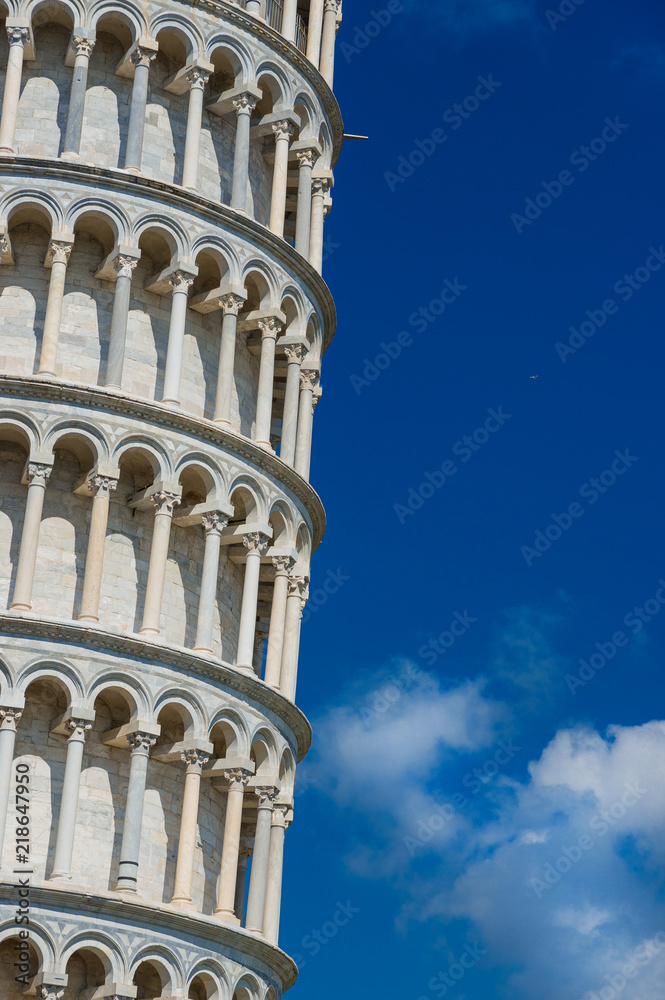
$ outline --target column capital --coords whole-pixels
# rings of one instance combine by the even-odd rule
[[[245,300],[235,293],[227,293],[220,296],[218,301],[221,309],[224,315],[229,314],[236,315],[237,317],[244,304]]]
[[[37,997],[41,1000],[61,1000],[64,996],[64,988],[59,985],[53,985],[42,984],[37,987]]]
[[[290,142],[291,139],[295,133],[295,128],[291,121],[285,119],[273,123],[271,127],[276,141],[286,139]]]
[[[276,571],[275,576],[288,576],[295,564],[295,560],[289,556],[276,556],[272,558],[272,564]]]
[[[190,89],[198,89],[203,90],[211,75],[210,71],[198,66],[194,66],[186,72],[185,78],[190,85]]]
[[[26,26],[19,26],[13,25],[6,28],[9,44],[20,44],[24,45],[30,40],[30,29]]]
[[[127,744],[130,748],[132,755],[137,754],[142,754],[148,757],[152,747],[156,744],[157,736],[139,730],[126,735]]]
[[[320,401],[322,396],[322,389],[320,386],[316,386],[313,393],[312,402],[312,409],[313,413]]]
[[[315,369],[301,369],[300,374],[300,383],[301,389],[311,389],[313,390],[319,377],[319,372]]]
[[[313,167],[320,155],[317,149],[313,147],[311,148],[301,149],[296,151],[295,155],[298,160],[300,167],[307,166]]]
[[[325,197],[330,190],[331,186],[331,182],[328,177],[314,176],[312,180],[312,195]]]
[[[174,508],[181,504],[181,497],[176,493],[165,490],[161,490],[151,494],[150,499],[156,507],[155,514],[165,513],[172,514]]]
[[[324,13],[335,13],[336,16],[341,7],[341,0],[324,0]]]
[[[85,740],[85,734],[91,731],[93,725],[89,720],[72,716],[64,724],[67,731],[68,739],[83,741]]]
[[[191,748],[181,751],[181,758],[183,762],[187,764],[187,771],[194,770],[200,772],[204,764],[208,762],[210,755],[197,748]]]
[[[302,344],[292,344],[284,346],[284,352],[287,359],[287,363],[292,363],[300,365],[302,361],[308,352],[308,347]]]
[[[251,115],[257,104],[257,99],[251,92],[243,92],[235,97],[232,102],[234,108],[238,115],[244,114]]]
[[[307,579],[303,576],[291,576],[289,579],[288,596],[298,596],[302,599],[303,594],[307,588]]]
[[[170,274],[168,280],[173,293],[180,292],[188,293],[189,289],[193,283],[193,277],[188,273],[179,269]]]
[[[251,776],[251,772],[243,768],[224,769],[223,774],[229,785],[229,790],[233,789],[235,790],[240,789],[244,790]]]
[[[94,48],[95,40],[87,36],[81,35],[72,35],[71,44],[74,49],[77,56],[82,55],[86,56],[89,59]]]
[[[101,495],[106,497],[116,490],[118,483],[117,479],[101,474],[94,470],[87,476],[87,485],[89,490],[93,496],[97,496]]]
[[[249,554],[258,551],[260,555],[264,555],[267,549],[269,541],[269,537],[261,532],[250,532],[242,536],[243,545],[247,550]]]
[[[28,462],[26,473],[26,477],[30,483],[35,482],[45,486],[49,478],[52,471],[52,465],[48,465],[37,462]]]
[[[0,706],[0,730],[16,730],[17,725],[22,715],[22,710],[14,707],[4,707]]]
[[[140,258],[121,253],[117,256],[113,262],[113,268],[117,274],[117,277],[127,277],[131,278],[138,264]]]
[[[289,824],[287,817],[291,807],[287,804],[283,803],[275,803],[273,807],[271,825],[285,829]]]
[[[201,523],[204,529],[205,534],[207,535],[213,532],[220,534],[227,524],[229,519],[228,515],[220,511],[207,511],[201,515]]]
[[[279,789],[273,785],[258,785],[254,787],[254,791],[258,798],[258,809],[268,809],[272,811],[275,799],[279,793]]]
[[[154,42],[150,46],[138,43],[129,57],[131,62],[136,66],[149,66],[156,56],[157,54],[157,47],[153,48]]]
[[[68,241],[58,240],[52,240],[49,246],[49,253],[52,263],[62,263],[67,264],[71,255],[72,249],[72,243]]]
[[[267,339],[274,339],[276,340],[283,328],[282,322],[276,317],[266,317],[258,320],[257,324],[260,331],[262,340]]]

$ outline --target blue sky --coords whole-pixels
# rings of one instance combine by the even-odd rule
[[[364,29],[387,4],[347,0],[339,42],[336,87],[348,132],[370,135],[370,143],[347,142],[337,170],[325,273],[338,303],[339,327],[324,364],[324,397],[316,412],[312,480],[326,502],[330,527],[314,562],[313,592],[332,579],[303,626],[299,702],[315,725],[314,748],[300,770],[295,822],[287,836],[282,941],[303,967],[293,998],[512,1000],[662,1000],[665,990],[663,859],[665,732],[662,671],[664,623],[662,335],[665,298],[662,95],[665,82],[665,12],[658,0],[593,0],[559,5],[519,0],[406,0],[388,24]]]

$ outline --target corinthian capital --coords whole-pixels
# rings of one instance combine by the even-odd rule
[[[40,1000],[61,1000],[64,996],[64,987],[42,984],[37,987],[37,995]]]
[[[319,155],[317,151],[313,149],[306,149],[304,150],[300,150],[296,152],[296,156],[301,167],[304,166],[309,166],[313,167]]]
[[[289,345],[284,347],[284,351],[287,358],[287,363],[296,363],[300,364],[307,353],[308,349],[306,346],[299,344]]]
[[[224,314],[232,314],[237,316],[244,303],[244,299],[239,296],[232,293],[226,293],[228,294],[221,295],[219,299],[220,306]]]
[[[53,467],[45,464],[29,462],[27,470],[27,477],[30,482],[34,482],[45,486],[49,478]]]
[[[208,762],[210,756],[198,749],[188,749],[181,752],[181,758],[188,766],[188,768],[192,767],[198,769],[202,768],[204,764]]]
[[[300,385],[301,389],[314,389],[319,376],[317,371],[314,369],[301,369],[300,374]]]
[[[19,44],[23,45],[28,41],[30,36],[29,29],[26,27],[11,26],[6,28],[7,32],[9,44]]]
[[[327,13],[329,12],[337,14],[339,12],[341,5],[341,0],[324,0],[324,12]]]
[[[292,557],[284,556],[277,556],[272,558],[272,564],[275,569],[276,575],[288,575],[295,563],[294,559]]]
[[[118,277],[127,277],[131,278],[135,269],[137,268],[139,258],[136,258],[121,254],[113,261],[113,267],[116,272]]]
[[[87,483],[89,488],[94,496],[109,496],[111,492],[116,491],[118,480],[113,478],[101,475],[94,471],[88,476]]]
[[[254,110],[258,101],[251,93],[243,93],[233,100],[233,106],[237,113],[251,114]]]
[[[151,499],[155,505],[157,514],[165,513],[172,514],[175,507],[181,504],[181,499],[177,494],[164,490],[152,494]]]
[[[183,292],[187,293],[193,282],[194,278],[179,269],[169,276],[169,283],[174,293],[177,292]]]
[[[55,240],[50,243],[50,252],[53,263],[62,263],[67,264],[72,252],[72,243]]]
[[[273,786],[257,786],[254,790],[259,800],[258,805],[258,809],[267,808],[272,810],[274,801],[278,794],[278,789]]]
[[[218,511],[210,511],[201,515],[201,521],[206,535],[212,532],[221,533],[222,529],[228,524],[228,517]]]
[[[294,136],[295,129],[291,122],[287,120],[277,122],[273,123],[272,130],[275,136],[275,140],[286,139],[290,140]]]
[[[127,735],[127,741],[132,753],[141,753],[145,755],[149,754],[151,748],[155,745],[157,737],[153,735],[138,731]]]
[[[265,534],[258,532],[253,532],[243,535],[243,545],[248,550],[248,554],[257,551],[262,555],[264,554],[267,549],[269,539]]]
[[[156,49],[149,48],[138,44],[130,57],[132,63],[137,66],[149,66],[157,54]]]
[[[242,768],[234,768],[232,769],[224,770],[223,774],[228,782],[231,789],[244,789],[248,782],[251,775],[250,772]]]
[[[18,709],[6,707],[0,707],[0,729],[6,729],[15,730],[18,723],[22,715],[22,711]]]
[[[279,319],[275,317],[267,317],[269,318],[258,319],[258,325],[262,339],[276,339],[280,333],[283,327],[283,325]]]
[[[93,50],[95,42],[90,38],[82,36],[72,36],[72,44],[76,51],[76,55],[84,55],[89,59]]]

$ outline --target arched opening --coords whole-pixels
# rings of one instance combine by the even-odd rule
[[[67,983],[67,992],[71,994],[71,1000],[82,1000],[97,989],[105,985],[107,981],[107,974],[110,970],[110,964],[105,956],[103,962],[101,954],[91,948],[81,948],[71,955],[66,965]]]
[[[96,24],[96,39],[89,63],[85,110],[81,137],[80,154],[82,160],[114,169],[124,163],[132,85],[132,80],[115,73],[116,68],[132,45],[137,33],[135,25],[119,10],[103,14]]]
[[[156,226],[149,226],[142,231],[139,238],[140,258],[132,279],[132,295],[127,324],[127,343],[123,373],[123,387],[134,394],[149,399],[161,399],[169,329],[171,298],[168,282],[157,292],[147,290],[145,286],[171,264],[177,253],[176,241],[168,231]]]
[[[238,338],[237,358],[239,367],[239,378],[243,379],[245,392],[240,395],[240,429],[242,434],[249,437],[254,437],[261,350],[261,338],[258,326],[246,330],[243,337]],[[252,270],[245,276],[244,285],[247,297],[239,317],[239,323],[246,322],[249,315],[255,311],[268,308],[271,304],[271,296],[270,287],[264,274],[257,270]]]
[[[206,972],[201,972],[194,977],[189,987],[188,995],[188,1000],[221,1000],[221,993],[215,980],[211,974]]]
[[[169,975],[161,964],[153,961],[145,961],[138,966],[133,978],[133,983],[137,988],[137,1000],[158,1000],[165,994],[169,994],[170,979]]]
[[[175,75],[192,60],[192,44],[184,31],[170,25],[157,31],[155,36],[159,49],[151,67],[142,163],[142,171],[161,180],[181,184],[183,163],[184,141],[179,137],[184,137],[187,125],[188,89],[182,93],[169,89],[169,84]]]
[[[5,1000],[21,1000],[25,995],[25,987],[23,982],[16,982],[17,975],[26,977],[25,983],[29,982],[39,973],[40,961],[39,956],[32,942],[21,938],[17,935],[7,938],[0,943],[0,996]],[[19,969],[14,965],[19,962]]]
[[[13,592],[18,561],[27,493],[27,487],[21,484],[30,449],[30,444],[27,434],[20,426],[4,425],[0,427],[0,605],[3,610],[9,606],[10,596]]]
[[[220,114],[215,110],[215,105],[222,95],[240,85],[242,77],[242,65],[236,53],[225,45],[218,45],[212,48],[209,57],[214,69],[209,81],[209,100],[205,103],[211,110],[204,111],[201,141],[201,158],[200,185],[202,192],[212,199],[228,205],[231,200],[232,178],[236,125],[236,114],[234,109]]]

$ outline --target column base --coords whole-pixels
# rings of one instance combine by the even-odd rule
[[[39,369],[37,373],[36,372],[37,376],[42,376],[52,378],[56,378],[56,373],[53,371],[43,369]]]
[[[246,675],[255,677],[256,675],[254,668],[250,665],[235,664],[235,668]]]
[[[150,627],[142,627],[139,632],[139,635],[151,637],[155,637],[160,636],[160,631],[158,628]]]
[[[231,421],[225,418],[214,418],[213,422],[219,426],[225,427],[232,428],[232,424]]]
[[[183,896],[178,898],[174,896],[171,901],[171,905],[181,910],[192,912],[196,912],[196,909],[191,898]]]
[[[214,650],[210,647],[196,645],[193,647],[193,651],[205,654],[212,655]]]
[[[236,926],[240,926],[240,921],[236,916],[234,912],[229,910],[218,909],[213,912],[213,916],[223,922]]]
[[[13,149],[9,147],[0,147],[0,155],[3,155],[7,156],[11,155],[15,155]]]
[[[72,162],[78,162],[82,159],[79,154],[73,151],[64,151],[59,158],[62,160]]]
[[[12,603],[9,610],[16,611],[27,612],[31,612],[33,609],[31,604]]]
[[[140,168],[141,167],[131,166],[129,167],[125,167],[124,170],[129,173],[134,174],[140,175],[142,172]]]
[[[270,441],[255,439],[254,443],[267,450],[274,454],[274,450],[270,442]]]
[[[88,622],[92,624],[99,624],[100,620],[98,616],[82,614],[80,614],[77,620],[83,622]]]
[[[72,881],[72,877],[71,873],[67,872],[53,872],[48,879],[50,881],[59,880]]]
[[[136,885],[129,885],[121,884],[119,881],[114,887],[114,891],[119,892],[125,892],[136,896],[137,890]]]
[[[181,404],[180,400],[172,398],[164,398],[161,400],[161,404],[172,408],[180,408]]]

